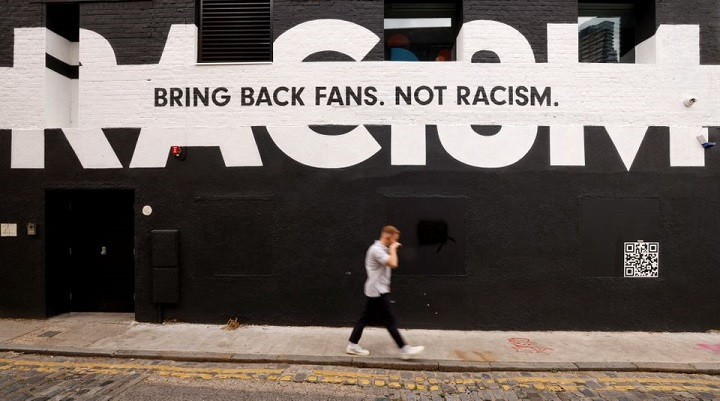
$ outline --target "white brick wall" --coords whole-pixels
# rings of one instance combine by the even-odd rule
[[[393,139],[392,144],[413,149],[410,155],[393,149],[393,164],[417,164],[424,161],[424,137],[408,135],[409,127],[437,124],[442,144],[451,155],[467,164],[482,167],[500,167],[516,163],[531,148],[539,125],[551,126],[551,163],[561,165],[584,165],[584,151],[581,126],[604,125],[629,169],[648,126],[671,126],[671,165],[676,166],[703,166],[704,154],[695,137],[703,126],[720,126],[720,66],[699,65],[699,28],[693,25],[660,26],[655,37],[642,44],[638,57],[644,64],[582,64],[577,62],[577,27],[573,24],[548,24],[548,63],[536,63],[528,41],[511,26],[491,21],[466,22],[458,37],[458,62],[440,63],[380,62],[300,62],[308,55],[321,50],[336,50],[359,60],[373,48],[380,38],[360,25],[338,20],[316,20],[299,25],[279,36],[274,45],[275,63],[246,65],[196,65],[195,58],[196,29],[194,25],[173,25],[159,65],[117,65],[112,47],[101,35],[82,29],[80,37],[79,125],[88,139],[70,142],[78,154],[106,153],[107,159],[116,159],[99,129],[107,127],[138,127],[142,130],[132,167],[163,167],[169,145],[221,146],[228,165],[239,166],[260,164],[248,126],[265,125],[282,151],[301,163],[324,168],[346,167],[367,159],[381,148],[361,124],[390,124],[403,139]],[[18,30],[14,68],[0,68],[0,80],[12,98],[0,106],[0,128],[25,129],[43,127],[44,64],[45,29]],[[458,86],[491,88],[497,86],[551,87],[553,106],[485,105],[457,105],[455,94]],[[233,99],[226,106],[154,107],[154,88],[226,87]],[[374,86],[383,105],[315,105],[314,87]],[[241,87],[253,87],[257,93],[261,87],[305,87],[304,106],[241,106]],[[395,105],[395,87],[419,86],[446,86],[443,104]],[[306,126],[313,124],[361,125],[350,133],[335,138],[316,134]],[[471,55],[483,49],[497,52],[502,64],[470,64]],[[470,124],[504,125],[504,130],[492,137],[479,136],[470,129]],[[688,109],[682,101],[692,95],[699,102]],[[85,167],[101,167],[88,159]],[[119,166],[113,161],[103,167]],[[229,148],[243,146],[242,152]]]

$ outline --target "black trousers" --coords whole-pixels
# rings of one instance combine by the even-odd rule
[[[397,328],[397,322],[392,310],[390,294],[386,293],[378,297],[366,297],[366,306],[360,318],[355,325],[349,340],[352,343],[357,344],[361,337],[365,326],[379,323],[386,328],[399,348],[403,347],[405,343]]]

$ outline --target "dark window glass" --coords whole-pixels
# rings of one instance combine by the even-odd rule
[[[218,62],[267,62],[272,61],[272,0],[199,0],[199,30],[198,61],[207,63]]]
[[[579,17],[578,21],[579,41],[579,61],[591,63],[632,63],[636,62],[635,47],[654,34],[654,2],[617,2],[613,3],[583,2],[579,3]]]
[[[455,44],[457,35],[461,22],[461,6],[459,1],[442,2],[386,0],[385,5],[384,31],[385,35],[385,59],[395,61],[450,61],[455,60]]]

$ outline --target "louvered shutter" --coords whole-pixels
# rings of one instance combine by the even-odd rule
[[[272,61],[272,20],[271,16],[272,6],[272,0],[200,0],[200,35],[198,52],[199,56],[199,62],[267,62]]]

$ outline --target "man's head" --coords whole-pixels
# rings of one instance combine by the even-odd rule
[[[395,226],[387,225],[382,228],[381,235],[379,240],[383,245],[388,246],[395,242],[399,240],[400,235],[400,231]]]

